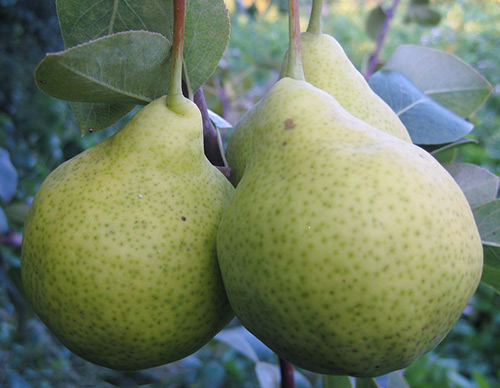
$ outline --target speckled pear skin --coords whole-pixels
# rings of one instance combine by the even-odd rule
[[[228,297],[236,315],[245,327],[280,356],[299,367],[318,373],[373,377],[406,367],[441,341],[458,319],[477,287],[482,273],[483,252],[479,234],[470,208],[461,190],[442,166],[429,154],[420,148],[377,129],[352,116],[333,97],[305,82],[284,78],[277,83],[259,105],[255,113],[258,117],[251,156],[242,179],[224,213],[217,236],[219,262]]]
[[[409,134],[397,115],[370,87],[365,79],[348,58],[339,42],[331,36],[326,34],[315,34],[308,32],[302,32],[301,37],[302,61],[305,78],[308,82],[332,95],[343,107],[353,115],[373,126],[404,140],[411,142]]]
[[[187,99],[180,114],[168,109],[165,98],[160,98],[143,108],[115,135],[61,165],[49,175],[35,197],[26,222],[22,250],[22,277],[27,296],[41,319],[69,349],[89,361],[114,369],[134,370],[152,367],[180,359],[199,349],[230,321],[233,315],[224,290],[216,256],[216,232],[223,210],[234,189],[227,179],[207,161],[203,153],[201,116],[196,106]]]
[[[244,114],[234,127],[226,148],[225,156],[229,166],[231,168],[230,181],[236,186],[240,181],[245,170],[246,164],[250,156],[252,143],[252,136],[257,118],[255,112],[258,110],[259,102]]]

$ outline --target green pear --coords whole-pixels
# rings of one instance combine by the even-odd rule
[[[339,42],[331,36],[326,34],[317,34],[305,31],[301,35],[302,61],[304,74],[307,81],[330,94],[348,111],[353,115],[371,125],[406,141],[411,142],[409,134],[397,115],[370,87],[365,79],[348,58]]]
[[[441,341],[458,319],[477,287],[482,273],[483,252],[479,235],[470,207],[461,190],[444,168],[428,153],[418,147],[367,124],[346,111],[332,96],[303,81],[283,77],[255,109],[255,130],[251,155],[244,174],[223,215],[217,237],[219,262],[228,297],[235,313],[244,326],[280,356],[299,367],[318,373],[371,377],[406,367]]]
[[[305,78],[308,82],[332,95],[341,105],[353,115],[379,129],[411,143],[409,134],[397,115],[370,87],[364,78],[348,58],[340,44],[332,37],[326,34],[317,34],[304,31],[301,35],[302,55],[302,62]],[[226,150],[226,158],[231,169],[231,181],[236,185],[241,180],[251,153],[252,134],[255,127],[255,108],[251,108],[235,125]],[[283,65],[288,62],[288,53],[284,57]]]
[[[222,212],[233,190],[232,184],[204,157],[201,114],[195,104],[186,99],[173,110],[167,107],[166,97],[161,97],[143,108],[116,134],[63,164],[50,174],[35,197],[26,222],[22,250],[22,277],[27,296],[40,318],[70,350],[88,360],[107,367],[127,370],[148,368],[180,359],[196,351],[224,327],[233,316],[223,286],[217,261],[215,239]]]

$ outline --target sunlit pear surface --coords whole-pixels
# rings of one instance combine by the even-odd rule
[[[201,115],[195,104],[185,98],[173,109],[167,107],[166,97],[162,97],[143,108],[116,134],[63,164],[50,174],[35,197],[26,222],[22,250],[22,277],[27,296],[41,319],[69,349],[89,361],[115,369],[143,369],[178,360],[196,351],[226,325],[233,315],[224,290],[216,257],[215,236],[223,209],[234,189],[228,181],[204,156]]]
[[[406,367],[421,355],[437,346],[456,322],[477,288],[482,273],[483,253],[480,238],[470,207],[459,187],[447,172],[429,153],[414,145],[365,123],[348,112],[331,95],[305,82],[283,77],[254,110],[254,139],[249,161],[242,178],[224,213],[218,233],[217,246],[222,275],[231,305],[242,324],[280,356],[299,367],[319,373],[371,377]]]

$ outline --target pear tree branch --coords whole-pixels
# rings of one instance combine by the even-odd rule
[[[279,360],[280,365],[281,379],[281,388],[295,388],[294,375],[294,367],[292,364],[281,358]]]
[[[385,42],[385,40],[390,28],[390,24],[394,16],[396,10],[401,0],[393,0],[393,4],[386,12],[386,16],[382,26],[377,37],[376,47],[370,58],[369,63],[364,75],[365,79],[369,79],[374,72],[378,62],[381,50]]]

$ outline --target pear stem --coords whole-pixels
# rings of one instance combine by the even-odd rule
[[[300,19],[299,6],[299,0],[288,0],[289,26],[289,41],[288,60],[284,74],[286,76],[298,80],[305,80],[302,64],[301,55]]]
[[[322,33],[322,18],[323,0],[313,0],[310,17],[309,22],[307,29],[307,32],[318,35]]]
[[[167,99],[167,107],[176,109],[174,108],[182,101],[184,101],[184,96],[182,90],[183,53],[183,49],[185,25],[185,15],[186,13],[185,0],[173,0],[174,4],[174,27],[172,51],[172,68],[170,76],[170,81]]]

